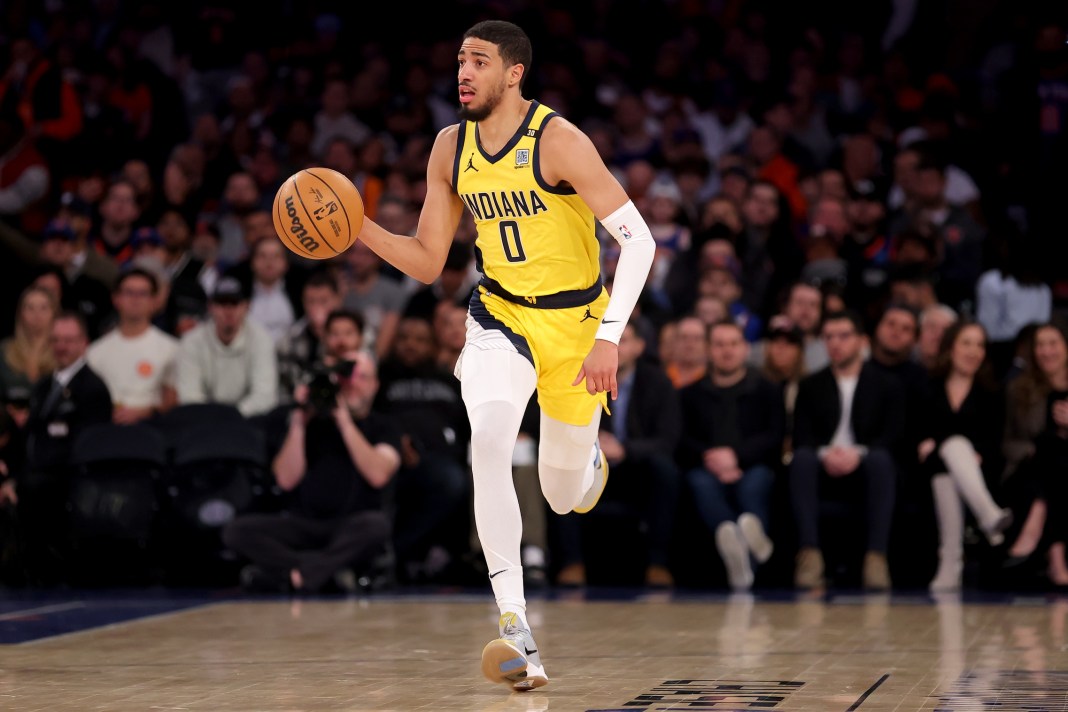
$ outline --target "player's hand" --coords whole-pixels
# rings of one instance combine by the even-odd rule
[[[602,392],[610,392],[612,400],[616,398],[618,390],[616,378],[618,363],[618,349],[617,345],[609,341],[597,339],[590,351],[572,384],[574,386],[580,385],[585,378],[586,384],[586,389],[592,396]]]

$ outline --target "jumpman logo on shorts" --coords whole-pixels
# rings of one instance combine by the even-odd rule
[[[590,319],[597,319],[597,317],[591,313],[591,308],[587,304],[585,315],[580,319],[580,323]]]
[[[479,172],[479,169],[473,165],[473,154],[474,153],[470,154],[468,163],[464,170],[465,173],[469,170],[474,170],[475,172]]]

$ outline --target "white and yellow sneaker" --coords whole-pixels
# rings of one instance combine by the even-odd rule
[[[507,684],[517,691],[529,691],[547,684],[548,679],[540,660],[540,656],[530,631],[515,613],[510,612],[501,614],[499,621],[499,637],[486,645],[482,654],[482,672],[491,682]]]
[[[572,510],[577,513],[587,513],[595,507],[601,496],[607,483],[609,466],[601,450],[598,445],[594,453],[594,477],[592,485],[578,505]]]

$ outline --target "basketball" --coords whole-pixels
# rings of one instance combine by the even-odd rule
[[[340,254],[352,245],[360,231],[364,220],[364,205],[361,195],[353,183],[341,173],[325,167],[312,167],[299,171],[288,178],[279,188],[274,198],[273,211],[274,226],[283,244],[297,255],[312,259],[327,259]]]

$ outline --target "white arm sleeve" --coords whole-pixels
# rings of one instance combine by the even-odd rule
[[[644,288],[653,261],[656,245],[648,227],[631,200],[602,220],[602,224],[621,246],[621,250],[615,273],[610,299],[595,338],[618,344],[624,329]]]

